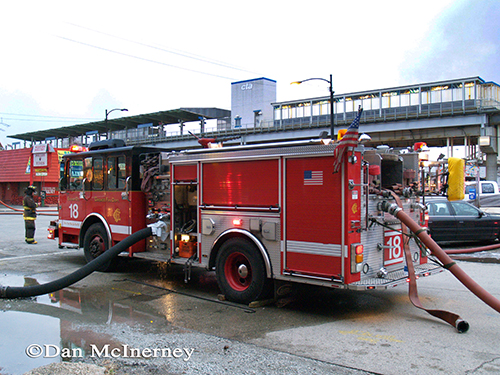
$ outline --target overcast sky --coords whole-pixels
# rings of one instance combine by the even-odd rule
[[[388,1],[358,0],[354,2],[331,0],[288,1],[256,0],[249,2],[227,1],[93,1],[1,1],[0,6],[0,120],[0,143],[16,142],[9,135],[104,119],[106,109],[125,107],[129,112],[115,112],[109,116],[134,115],[184,107],[215,107],[230,109],[231,82],[262,77],[277,80],[277,101],[328,95],[328,85],[320,80],[301,85],[289,85],[292,81],[314,77],[328,78],[332,73],[336,94],[474,76],[500,83],[500,2],[496,0],[452,0]]]

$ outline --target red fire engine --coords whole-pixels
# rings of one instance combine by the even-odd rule
[[[378,208],[386,189],[400,192],[404,210],[418,222],[425,220],[425,208],[411,192],[410,186],[417,173],[409,174],[404,170],[402,157],[396,154],[365,149],[362,145],[348,148],[340,163],[338,173],[334,173],[336,144],[324,144],[317,140],[271,144],[240,146],[172,152],[153,147],[125,146],[121,144],[98,144],[86,152],[64,156],[64,176],[61,180],[61,186],[58,229],[59,245],[83,248],[87,261],[91,260],[132,233],[155,221],[163,221],[168,227],[169,236],[164,240],[154,237],[130,247],[127,255],[186,265],[185,269],[200,267],[215,271],[220,289],[228,300],[246,303],[263,297],[281,283],[307,283],[330,287],[362,290],[389,288],[406,282],[407,275],[403,247],[404,241],[408,241],[416,274],[426,276],[441,269],[427,262],[427,249],[403,235],[400,221]]]

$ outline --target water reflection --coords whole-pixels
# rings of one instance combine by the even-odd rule
[[[14,311],[2,311],[0,314],[0,330],[2,337],[0,341],[0,374],[22,374],[34,368],[54,362],[59,361],[59,358],[29,358],[25,352],[29,345],[36,344],[41,344],[54,345],[59,347],[61,342],[61,335],[60,320],[53,317]]]
[[[49,294],[27,299],[0,299],[0,329],[2,340],[0,340],[0,374],[22,374],[32,369],[55,362],[78,360],[91,354],[92,349],[109,346],[109,350],[122,345],[107,334],[96,332],[95,325],[109,325],[115,323],[123,323],[133,326],[141,325],[165,331],[166,316],[160,316],[144,304],[138,304],[137,301],[144,301],[158,298],[154,295],[148,295],[121,288],[122,284],[118,283],[113,288],[92,287],[81,288],[71,287]],[[12,275],[3,275],[0,279],[1,285],[36,285],[39,281],[33,278]]]

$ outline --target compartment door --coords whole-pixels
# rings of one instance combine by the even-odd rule
[[[294,158],[285,160],[286,166],[285,176],[286,234],[285,243],[284,266],[285,271],[328,277],[340,275],[341,271],[341,178],[340,173],[333,174],[332,157],[314,157],[312,158]]]

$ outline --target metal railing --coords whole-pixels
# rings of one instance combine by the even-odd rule
[[[363,111],[360,123],[370,123],[407,120],[424,118],[450,116],[462,115],[492,111],[500,111],[500,102],[491,100],[484,102],[479,99],[474,100],[468,100],[427,104],[368,110]],[[263,122],[258,126],[250,123],[239,128],[225,129],[217,129],[217,127],[206,127],[203,136],[211,138],[220,138],[232,136],[241,136],[249,134],[270,133],[278,133],[304,129],[329,127],[330,121],[329,114]],[[135,145],[187,140],[194,138],[189,134],[183,134],[178,132],[159,134],[125,138],[127,144]],[[349,126],[357,112],[346,112],[334,115],[334,125],[339,126]]]
[[[392,90],[378,90],[335,96],[335,108],[340,110],[334,114],[334,125],[338,127],[347,127],[356,116],[358,104],[364,106],[361,123],[393,122],[433,117],[462,116],[469,114],[500,112],[500,86],[492,82],[485,82],[479,78],[454,81],[447,81],[419,86],[404,87]],[[263,133],[282,133],[304,129],[319,128],[329,128],[330,120],[328,97],[277,103],[273,103],[275,120],[263,121],[257,124],[243,124],[238,127],[232,127],[230,118],[207,121],[202,137],[217,138],[250,135],[257,135]],[[125,140],[128,145],[153,144],[190,140],[194,138],[185,130],[169,130],[177,124],[170,124],[148,128],[136,128],[111,132],[111,137]],[[199,135],[201,127],[197,127],[193,132]]]

